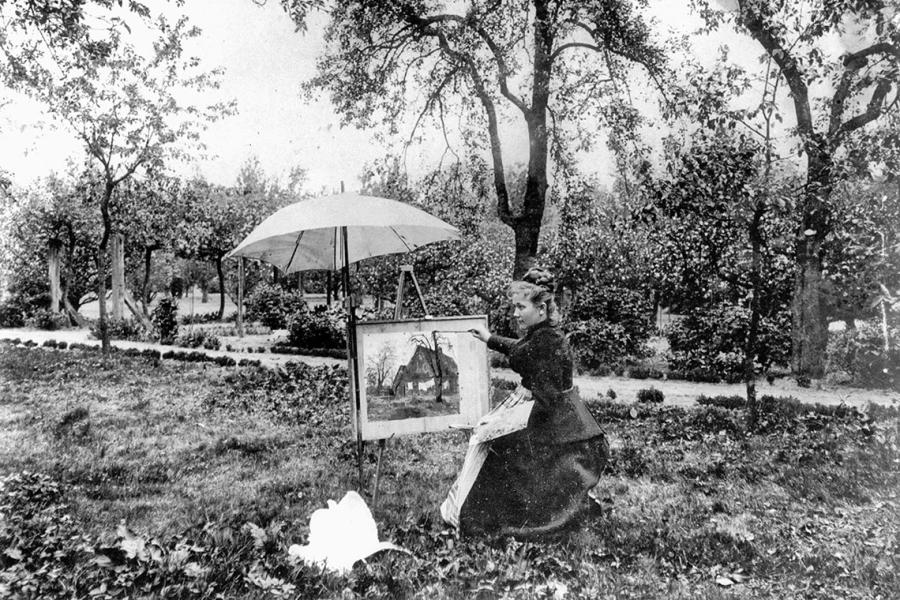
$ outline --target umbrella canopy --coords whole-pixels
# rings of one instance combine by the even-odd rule
[[[413,206],[388,199],[351,193],[344,193],[297,202],[278,210],[258,225],[227,257],[244,257],[256,259],[275,265],[284,273],[316,269],[339,269],[344,266],[341,229],[346,227],[348,264],[371,257],[412,251],[424,245],[439,241],[459,239],[460,233],[455,227]]]

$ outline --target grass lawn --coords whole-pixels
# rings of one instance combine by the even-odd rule
[[[600,486],[604,510],[584,518],[580,528],[559,541],[521,543],[511,539],[460,539],[440,522],[438,508],[461,463],[467,440],[462,432],[403,438],[389,441],[378,507],[374,511],[381,536],[411,549],[417,558],[387,552],[342,578],[289,562],[287,545],[305,542],[309,513],[355,488],[356,468],[343,369],[300,365],[279,371],[155,361],[118,356],[104,363],[95,352],[0,347],[0,597],[169,598],[358,597],[489,598],[900,598],[900,420],[896,410],[873,407],[866,416],[848,408],[817,412],[793,405],[767,407],[758,432],[744,435],[744,412],[715,407],[679,408],[592,402],[591,406],[612,441],[612,458]],[[374,474],[375,447],[369,446],[367,473]]]

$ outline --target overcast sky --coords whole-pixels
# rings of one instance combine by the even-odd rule
[[[336,189],[342,179],[350,190],[358,188],[358,176],[364,164],[390,152],[368,132],[342,127],[325,97],[313,102],[304,101],[299,94],[300,83],[314,75],[315,58],[322,48],[322,17],[314,18],[306,35],[298,33],[276,0],[259,7],[250,0],[189,0],[182,9],[204,33],[188,51],[199,56],[207,68],[222,66],[225,70],[220,92],[223,97],[237,99],[238,114],[211,125],[203,138],[214,158],[179,168],[185,175],[197,170],[213,182],[232,184],[242,163],[255,155],[269,175],[284,177],[293,166],[301,166],[309,171],[309,190]],[[15,182],[23,185],[53,169],[63,169],[67,157],[80,155],[80,146],[66,131],[60,131],[35,105],[17,100],[0,109],[0,165],[12,173]],[[761,52],[750,39],[722,34],[709,38],[694,38],[697,55],[711,60],[718,45],[728,42],[734,58],[753,69]],[[685,32],[693,29],[699,22],[689,14],[684,1],[657,0],[652,11],[662,26]],[[411,149],[406,164],[412,176],[436,165],[442,146],[437,135],[430,146]],[[610,181],[614,173],[603,146],[586,160],[602,181]],[[512,154],[506,164],[524,160],[527,143],[523,130],[518,135],[506,133],[505,146]]]

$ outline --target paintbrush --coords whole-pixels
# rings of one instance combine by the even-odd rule
[[[458,330],[445,329],[447,330],[432,330],[432,333],[472,333],[478,330],[473,329],[459,330]]]

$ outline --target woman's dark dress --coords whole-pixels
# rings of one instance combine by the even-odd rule
[[[608,455],[608,444],[600,428],[572,387],[573,360],[565,336],[545,321],[529,329],[522,339],[491,336],[487,347],[508,354],[511,368],[521,376],[523,386],[530,390],[535,403],[526,428],[495,440],[475,481],[460,510],[460,527],[465,532],[492,531],[505,528],[561,528],[576,515],[588,491],[597,484]]]

